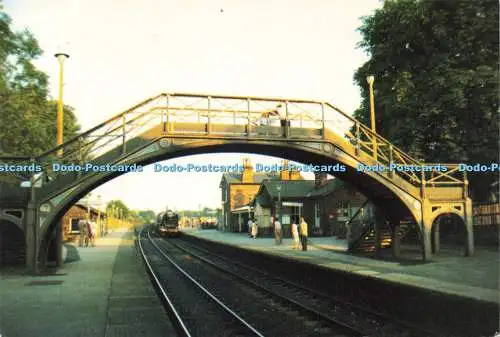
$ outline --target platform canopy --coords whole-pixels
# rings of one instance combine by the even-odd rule
[[[253,211],[253,208],[249,206],[242,206],[244,207],[240,207],[233,210],[232,213],[236,214],[241,213],[248,213]]]
[[[297,202],[282,202],[282,206],[299,207],[303,207],[303,203]]]

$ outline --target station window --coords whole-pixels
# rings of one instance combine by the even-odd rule
[[[71,218],[70,221],[70,232],[74,233],[75,232],[79,233],[79,228],[78,224],[80,219],[76,218],[77,219]]]
[[[314,206],[315,212],[315,227],[320,227],[320,219],[321,217],[320,206],[319,204],[315,204],[315,208]]]
[[[347,201],[338,201],[337,206],[337,213],[339,217],[349,217],[349,211],[350,203]]]
[[[300,217],[302,216],[301,211],[301,207],[299,206],[292,206],[291,209],[291,215],[290,213],[291,218],[290,219],[292,223],[294,222],[298,224],[300,223]]]

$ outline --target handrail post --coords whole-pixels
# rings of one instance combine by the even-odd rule
[[[321,105],[322,115],[322,139],[326,139],[325,124],[325,111],[324,104],[322,101]]]
[[[250,137],[251,135],[251,120],[250,115],[251,103],[250,98],[245,99],[247,100],[247,136]]]
[[[211,96],[208,96],[208,100],[207,105],[208,105],[207,114],[207,133],[210,134],[211,134]]]
[[[390,169],[392,164],[393,164],[393,145],[391,144],[389,144],[389,177],[393,178],[393,171]]]
[[[286,138],[290,138],[291,134],[291,122],[289,118],[289,102],[287,101],[285,101],[285,113],[286,129],[285,134]]]
[[[169,107],[170,99],[170,95],[167,95],[167,101],[166,118],[166,127],[164,127],[166,133],[169,133],[170,131],[170,112]]]
[[[360,136],[360,124],[357,120],[355,124],[356,128],[355,134],[356,138],[356,146],[355,153],[358,157],[360,154],[360,141],[361,143]]]
[[[122,154],[125,154],[126,150],[126,116],[127,115],[123,114],[122,119]]]

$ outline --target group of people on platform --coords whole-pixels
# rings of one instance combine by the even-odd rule
[[[305,217],[300,217],[300,222],[298,225],[294,218],[294,220],[291,226],[291,230],[293,241],[293,249],[299,249],[299,240],[301,243],[303,251],[307,251],[308,235],[308,225],[304,218]],[[275,240],[276,245],[282,245],[282,229],[280,221],[273,216],[271,219],[271,226],[274,228]],[[248,225],[250,236],[254,239],[256,239],[258,232],[258,223],[249,218]]]
[[[79,246],[82,247],[89,247],[89,244],[91,247],[95,247],[95,240],[97,233],[97,225],[95,221],[89,219],[85,220],[86,219],[81,219],[78,223],[80,233],[79,242]]]

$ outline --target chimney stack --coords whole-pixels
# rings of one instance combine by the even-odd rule
[[[289,161],[288,160],[284,160],[282,164],[283,168],[280,171],[280,180],[290,180],[290,173],[288,169],[289,165]]]
[[[243,161],[243,165],[244,169],[243,170],[241,179],[242,183],[253,183],[254,181],[254,176],[253,167],[252,167],[248,158],[245,158]]]
[[[327,173],[325,172],[315,172],[315,188],[319,188],[326,185],[327,183]]]

